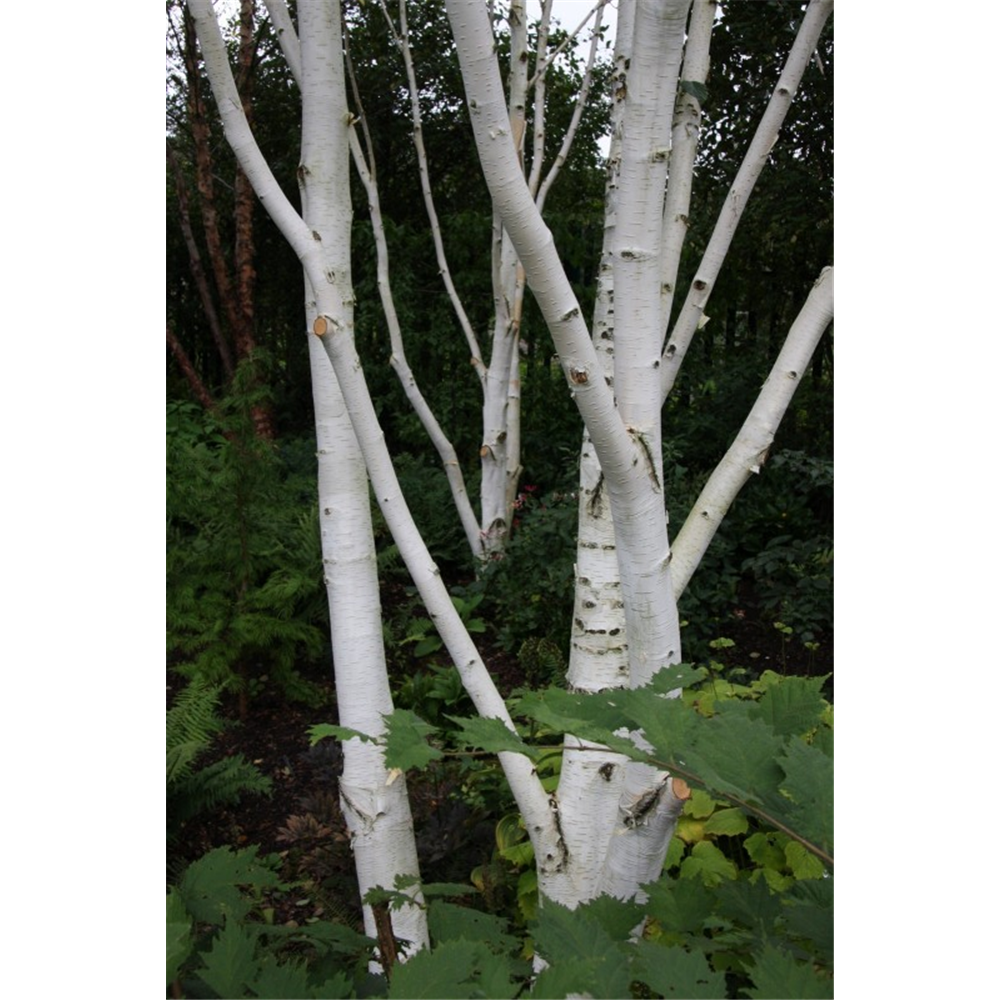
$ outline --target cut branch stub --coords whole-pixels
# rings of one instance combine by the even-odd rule
[[[317,336],[321,338],[339,325],[336,321],[329,317],[322,315],[316,317],[313,323],[313,333]]]

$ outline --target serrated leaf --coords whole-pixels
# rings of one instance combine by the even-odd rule
[[[682,80],[679,85],[682,91],[695,98],[698,102],[703,104],[708,98],[709,92],[706,86],[702,82]]]
[[[509,729],[499,718],[463,718],[446,716],[460,728],[462,740],[473,747],[493,753],[498,753],[506,751],[523,754],[533,759],[538,759],[540,752],[524,743],[520,736]]]
[[[311,746],[315,746],[323,738],[333,738],[343,742],[356,738],[364,742],[377,742],[376,738],[349,728],[331,724],[317,724],[307,730]]]
[[[646,689],[658,694],[672,693],[678,689],[685,689],[703,681],[708,673],[704,667],[697,667],[692,664],[682,663],[668,665],[657,672]]]
[[[506,956],[492,953],[482,956],[476,971],[476,997],[490,998],[490,1000],[512,1000],[517,997],[521,989],[521,983],[512,980],[519,972],[523,974],[521,963],[514,964]]]
[[[711,790],[728,793],[748,802],[762,802],[775,795],[782,776],[777,760],[784,743],[762,720],[747,718],[747,702],[726,702],[719,705],[719,710],[710,720],[696,720],[696,725],[688,731],[689,747],[679,750],[675,758],[681,766],[691,769]]]
[[[796,883],[786,895],[787,904],[783,911],[789,935],[807,939],[812,943],[818,954],[828,965],[832,965],[834,944],[833,907],[833,878],[828,878]]]
[[[799,739],[792,739],[786,748],[783,756],[778,762],[786,774],[780,788],[793,800],[788,806],[788,825],[798,833],[828,853],[833,853],[833,760],[820,750]]]
[[[296,928],[281,926],[265,926],[260,928],[262,933],[270,938],[281,939],[300,939],[311,944],[319,943],[323,949],[337,954],[358,955],[369,952],[377,946],[377,941],[358,933],[345,925],[327,921],[319,921]]]
[[[724,856],[720,850],[712,842],[702,841],[694,846],[691,853],[681,864],[680,875],[682,879],[700,878],[706,886],[716,886],[727,880],[737,879],[737,872],[735,864]]]
[[[789,955],[766,944],[758,956],[756,964],[750,973],[755,986],[748,991],[751,997],[772,1000],[824,1000],[833,997],[833,982],[831,978],[818,976],[810,965],[797,962]]]
[[[474,978],[477,961],[483,961],[483,953],[489,954],[484,945],[463,940],[445,942],[430,950],[420,951],[406,962],[394,966],[388,997],[392,1000],[416,1000],[420,998],[440,998],[446,1000],[453,998],[467,998],[474,995],[469,983]]]
[[[641,939],[636,945],[637,957],[632,966],[632,975],[666,998],[689,998],[693,1000],[712,1000],[726,995],[726,983],[724,974],[711,969],[703,954],[689,952],[678,946],[667,947]]]
[[[765,880],[758,879],[755,883],[740,880],[723,884],[716,890],[719,906],[718,911],[720,915],[752,929],[757,933],[764,935],[772,933],[776,921],[785,911],[780,897],[770,891]]]
[[[637,904],[606,895],[597,897],[578,907],[576,912],[585,914],[596,921],[609,935],[614,941],[626,941],[631,933],[643,920],[644,912]]]
[[[384,716],[387,729],[385,737],[385,755],[386,767],[397,768],[404,771],[425,766],[433,760],[443,758],[443,752],[427,743],[427,737],[438,732],[437,728],[423,721],[411,711],[404,709],[396,709],[392,714]]]
[[[231,920],[241,920],[251,905],[245,900],[239,887],[252,885],[262,887],[275,886],[281,883],[276,873],[261,864],[257,859],[257,846],[234,852],[226,847],[215,849],[190,865],[184,874],[177,888],[188,911],[197,921],[218,925],[227,917]]]
[[[518,946],[518,940],[508,933],[507,921],[498,916],[439,900],[435,900],[430,905],[428,912],[428,929],[433,942],[438,943],[455,940],[478,941],[485,943],[491,950],[510,952]]]
[[[607,691],[592,695],[573,694],[553,688],[526,692],[517,704],[519,713],[538,722],[545,728],[558,733],[571,733],[581,738],[598,742],[638,760],[644,760],[647,756],[636,749],[631,741],[615,735],[615,731],[626,726],[629,720],[621,710],[621,705],[610,701]]]
[[[192,920],[179,893],[172,888],[168,893],[166,902],[167,918],[166,981],[168,985],[176,978],[179,970],[194,948],[191,936]]]
[[[744,812],[737,808],[729,808],[716,811],[706,822],[704,828],[706,834],[727,835],[731,836],[745,833],[749,828],[747,818]]]
[[[823,877],[825,870],[823,863],[817,856],[800,843],[796,841],[790,841],[785,847],[785,854],[787,863],[794,876],[799,880],[818,879]]]
[[[309,983],[308,967],[305,961],[291,961],[280,964],[269,956],[259,966],[254,980],[249,984],[252,991],[257,997],[269,1000],[298,1000],[309,995],[311,991]]]
[[[536,950],[551,966],[538,979],[532,996],[564,998],[568,993],[589,993],[596,997],[628,997],[629,974],[625,956],[613,938],[585,908],[572,911],[546,899],[539,911],[539,921],[532,934]]]
[[[715,897],[701,882],[685,881],[664,877],[657,882],[645,887],[648,897],[646,907],[649,915],[657,920],[664,929],[675,933],[701,935],[715,904]]]
[[[826,676],[813,678],[791,677],[784,678],[782,682],[768,688],[750,712],[751,717],[762,719],[780,735],[789,736],[802,734],[815,727],[822,717],[827,704],[820,692]]]
[[[243,996],[246,986],[254,980],[256,967],[255,956],[257,932],[249,927],[227,919],[225,926],[216,937],[210,950],[201,954],[205,967],[198,970],[198,976],[222,998]]]

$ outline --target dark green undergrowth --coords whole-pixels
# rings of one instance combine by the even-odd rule
[[[521,750],[553,776],[553,747],[542,742],[570,731],[684,775],[692,788],[659,879],[645,887],[642,900],[628,902],[602,897],[572,911],[545,899],[532,908],[490,912],[482,885],[424,885],[432,947],[377,977],[367,969],[375,943],[343,923],[315,920],[293,928],[269,924],[265,895],[295,890],[281,881],[279,857],[260,857],[256,848],[215,850],[190,866],[168,893],[167,981],[175,995],[194,997],[567,997],[828,997],[833,996],[832,709],[820,693],[822,678],[781,677],[773,672],[746,686],[705,678],[703,671],[681,666],[665,671],[645,690],[583,696],[552,688],[523,693],[516,707],[532,742],[510,733],[498,721],[456,717],[460,745],[473,751]],[[385,741],[388,766],[419,769],[455,750],[408,710],[395,711]],[[405,883],[371,892],[369,902],[391,907],[405,900]],[[615,733],[641,725],[653,749],[641,752]],[[530,853],[508,851],[510,877],[532,866]],[[498,824],[498,844],[517,844],[516,822]],[[312,738],[355,735],[336,726],[315,727]],[[533,958],[545,958],[544,971],[533,975]],[[667,690],[681,686],[681,698],[663,698]]]

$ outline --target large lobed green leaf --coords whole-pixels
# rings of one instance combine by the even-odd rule
[[[240,887],[252,885],[260,887],[276,886],[280,881],[276,873],[257,859],[257,845],[238,851],[225,847],[217,848],[191,864],[185,872],[177,889],[187,909],[196,921],[219,925],[227,918],[230,922],[241,920],[247,913],[251,905],[244,897]]]
[[[830,977],[818,975],[809,964],[797,962],[790,955],[769,945],[765,945],[751,974],[755,986],[749,990],[750,997],[765,1000],[823,1000],[833,997],[833,981]]]
[[[639,941],[636,946],[637,957],[632,964],[632,975],[665,998],[689,998],[693,1000],[715,1000],[726,995],[725,974],[712,970],[703,954],[687,951],[681,946],[666,947],[647,941]]]
[[[385,756],[386,766],[404,771],[413,768],[422,768],[433,760],[443,757],[443,752],[427,743],[427,738],[439,730],[424,721],[409,709],[396,709],[392,714],[385,716],[387,729],[385,739]]]

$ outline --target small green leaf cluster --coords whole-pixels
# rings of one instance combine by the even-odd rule
[[[410,623],[410,633],[402,640],[402,644],[413,644],[413,655],[418,658],[438,652],[443,649],[444,645],[433,623],[427,618],[415,618]],[[481,618],[472,616],[485,596],[479,593],[468,596],[452,593],[451,600],[468,632],[478,634],[486,632],[486,624]]]

